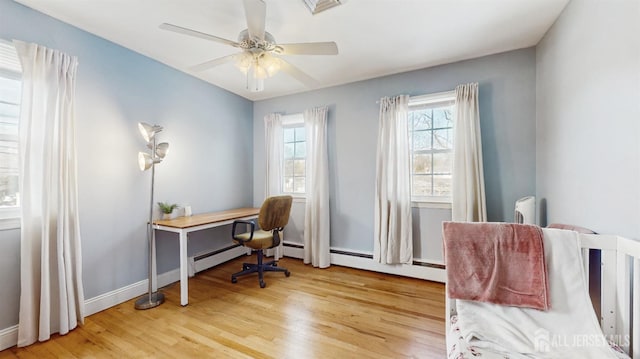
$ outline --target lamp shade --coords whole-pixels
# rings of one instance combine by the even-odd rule
[[[140,170],[143,171],[147,170],[157,163],[160,163],[162,160],[158,158],[154,159],[150,154],[142,152],[139,152],[138,157],[138,162]]]
[[[138,125],[139,130],[145,141],[149,142],[154,137],[156,133],[160,132],[163,128],[161,126],[157,125],[151,125],[147,123],[141,122]]]
[[[164,158],[168,153],[169,148],[169,144],[166,142],[165,142],[158,144],[156,147],[156,156],[158,156],[160,158]]]
[[[141,171],[144,171],[150,168],[153,164],[153,160],[149,154],[143,152],[139,152],[138,155],[138,164]]]

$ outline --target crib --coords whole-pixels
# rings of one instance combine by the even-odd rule
[[[614,341],[618,350],[625,354],[615,354],[620,358],[627,358],[640,359],[640,242],[619,236],[611,235],[583,234],[579,233],[578,238],[586,283],[597,281],[596,285],[591,286],[590,298],[595,310],[599,315],[599,323],[605,337]],[[447,325],[447,345],[450,358],[470,358],[478,356],[485,358],[493,358],[494,356],[478,353],[473,348],[467,353],[462,353],[460,338],[456,336],[455,320],[458,313],[457,304],[458,300],[449,298],[447,294],[446,303],[446,310],[448,314]],[[589,263],[595,259],[602,262],[598,271],[597,263]],[[511,358],[520,356],[507,356],[503,354],[494,357],[501,358],[507,357]],[[591,269],[592,278],[588,278]],[[452,353],[452,349],[459,350]]]

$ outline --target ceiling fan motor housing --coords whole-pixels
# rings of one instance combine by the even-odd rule
[[[248,50],[252,50],[273,51],[277,52],[278,47],[276,44],[275,38],[268,32],[264,31],[264,40],[260,40],[259,38],[251,38],[249,34],[248,29],[244,29],[246,30],[241,31],[238,37],[238,41],[239,47]]]

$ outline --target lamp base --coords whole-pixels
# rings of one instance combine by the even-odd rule
[[[162,304],[165,300],[164,294],[160,292],[156,292],[151,294],[146,294],[136,300],[135,305],[135,309],[142,310],[150,309],[158,306]]]

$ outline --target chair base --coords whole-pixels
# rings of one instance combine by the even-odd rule
[[[258,263],[243,263],[243,270],[239,272],[232,274],[231,279],[231,283],[237,283],[237,277],[257,272],[258,274],[259,283],[261,288],[263,288],[267,285],[264,281],[264,272],[284,272],[285,276],[288,277],[290,276],[290,272],[286,268],[278,267],[276,260],[263,263],[263,256],[264,258],[263,250],[257,250],[257,259]]]

